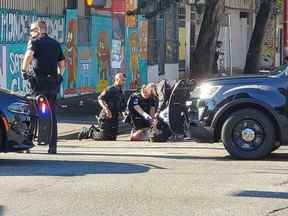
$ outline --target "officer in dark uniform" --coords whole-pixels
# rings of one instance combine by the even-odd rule
[[[40,20],[35,22],[31,24],[31,39],[28,43],[26,52],[23,61],[22,67],[22,71],[24,79],[30,79],[32,91],[33,95],[37,95],[41,94],[47,97],[51,109],[52,119],[52,134],[51,141],[49,144],[49,148],[48,153],[53,154],[57,154],[57,122],[55,112],[55,104],[56,100],[60,87],[60,83],[61,83],[65,65],[65,58],[62,51],[60,44],[55,40],[49,37],[47,33],[47,26],[45,22]],[[27,72],[30,64],[32,65],[33,69],[33,77],[29,76]]]
[[[117,73],[114,78],[114,84],[106,89],[100,94],[98,98],[98,102],[102,109],[100,113],[99,120],[99,127],[100,131],[93,138],[96,140],[108,140],[112,141],[116,140],[118,133],[119,117],[125,110],[126,106],[125,97],[122,88],[125,82],[125,73]]]
[[[146,129],[150,128],[151,127],[156,123],[155,120],[155,116],[158,104],[155,96],[157,95],[156,92],[156,87],[154,83],[150,83],[145,86],[141,88],[140,92],[134,93],[130,98],[128,103],[128,107],[130,119],[130,121],[132,128],[130,139],[132,141],[136,141],[146,139],[145,133]]]

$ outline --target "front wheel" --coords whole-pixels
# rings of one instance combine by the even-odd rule
[[[271,121],[264,113],[255,109],[242,109],[244,110],[237,111],[231,114],[224,123],[222,130],[222,138],[224,146],[231,156],[240,159],[259,159],[268,155],[273,149],[275,141],[275,130]]]
[[[1,124],[1,121],[0,123],[0,151],[2,151],[4,147],[4,135],[3,128]]]

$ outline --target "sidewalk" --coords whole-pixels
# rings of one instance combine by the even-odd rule
[[[58,125],[58,139],[61,140],[69,140],[78,139],[78,135],[82,127],[89,127],[96,122],[96,117],[91,115],[87,116],[79,116],[57,115]],[[127,124],[120,122],[119,127],[119,133],[122,134],[129,133],[131,127]]]

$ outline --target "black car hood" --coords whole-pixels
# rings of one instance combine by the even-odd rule
[[[18,98],[22,100],[27,100],[27,98],[22,95],[18,94],[7,89],[0,88],[0,96],[1,94],[4,95],[9,95],[7,96]]]
[[[238,84],[238,85],[243,83],[244,84],[255,84],[268,82],[279,78],[279,76],[260,75],[241,75],[243,76],[238,76],[228,77],[213,79],[208,80],[207,82],[218,85],[221,85]]]

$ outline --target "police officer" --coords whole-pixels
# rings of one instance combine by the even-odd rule
[[[155,116],[158,104],[157,103],[157,99],[155,98],[156,92],[156,87],[154,83],[150,83],[145,86],[141,88],[140,92],[134,93],[130,98],[128,104],[128,108],[131,121],[130,122],[132,126],[132,129],[130,139],[132,141],[136,141],[146,139],[145,132],[146,132],[148,128],[152,127],[156,122],[155,121]]]
[[[51,141],[49,144],[49,148],[48,153],[53,154],[57,154],[57,122],[55,112],[55,104],[58,91],[59,93],[60,84],[64,70],[65,64],[65,58],[62,51],[60,44],[55,40],[49,37],[47,33],[47,26],[45,21],[40,20],[31,24],[31,38],[28,43],[26,52],[24,56],[22,67],[22,71],[24,79],[28,77],[27,74],[28,68],[30,64],[32,65],[34,77],[33,79],[32,86],[33,95],[41,94],[47,97],[49,104],[51,108],[52,120],[52,134]]]
[[[118,133],[119,117],[125,110],[126,106],[125,97],[122,88],[125,82],[126,78],[124,73],[117,73],[114,78],[114,84],[105,90],[100,94],[98,98],[98,102],[102,109],[100,113],[99,120],[99,127],[100,131],[93,138],[96,140],[109,140],[111,141],[116,140]]]

